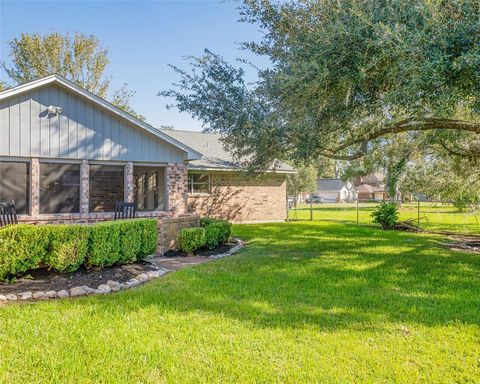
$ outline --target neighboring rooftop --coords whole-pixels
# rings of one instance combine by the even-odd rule
[[[239,165],[235,163],[231,154],[226,151],[220,139],[222,135],[213,133],[206,133],[195,131],[186,131],[176,130],[160,129],[161,132],[170,136],[174,139],[197,151],[203,155],[201,159],[189,161],[189,169],[208,170],[236,170],[240,169]],[[294,168],[282,162],[278,162],[277,166],[269,170],[280,173],[297,173]]]
[[[376,187],[369,184],[363,184],[356,186],[356,188],[359,193],[370,193],[381,192],[385,192],[385,188],[381,186]]]
[[[356,178],[355,177],[354,184],[357,186],[363,184],[378,185],[383,184],[385,177],[382,173],[377,172],[364,176],[360,176]]]
[[[335,191],[337,192],[341,190],[346,184],[347,183],[342,180],[337,178],[321,178],[323,179],[318,179],[316,183],[317,185],[317,191]]]

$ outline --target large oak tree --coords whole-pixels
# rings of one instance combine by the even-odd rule
[[[306,0],[291,2],[271,2],[264,0],[245,0],[240,7],[242,21],[257,24],[264,33],[261,41],[245,43],[245,47],[270,59],[272,65],[266,70],[259,70],[259,81],[252,85],[246,82],[242,68],[228,63],[220,56],[208,51],[201,58],[192,58],[190,70],[175,68],[181,79],[173,89],[159,94],[174,97],[176,107],[202,120],[206,129],[222,133],[227,147],[255,169],[268,167],[274,159],[308,160],[321,156],[350,160],[360,158],[378,147],[378,143],[394,134],[413,135],[423,147],[440,149],[451,156],[464,157],[474,162],[480,155],[480,3],[476,0]]]

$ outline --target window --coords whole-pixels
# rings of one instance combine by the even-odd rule
[[[158,167],[138,167],[134,166],[135,192],[135,199],[137,210],[144,210],[148,211],[161,210],[165,210],[164,187],[164,168]]]
[[[40,214],[61,213],[79,213],[80,189],[80,165],[76,164],[46,163],[40,163]]]
[[[188,187],[189,193],[210,193],[210,174],[193,173],[189,173],[188,178]]]
[[[113,212],[115,209],[115,201],[124,201],[124,166],[94,165],[90,165],[89,170],[89,212]]]
[[[8,203],[14,200],[17,213],[22,214],[27,214],[29,211],[29,164],[24,162],[2,162],[0,164],[0,203]]]

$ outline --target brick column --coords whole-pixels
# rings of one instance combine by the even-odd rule
[[[126,166],[125,167],[125,180],[124,185],[125,187],[124,198],[126,202],[134,202],[134,175],[133,162],[128,162]]]
[[[31,161],[31,216],[35,216],[39,215],[40,193],[40,164],[38,158],[32,158]]]
[[[169,163],[166,169],[166,186],[168,206],[168,211],[177,214],[187,213],[187,187],[188,177],[186,164]]]
[[[83,215],[88,215],[89,211],[89,164],[88,160],[82,160],[80,172],[81,177],[80,188],[80,213]]]

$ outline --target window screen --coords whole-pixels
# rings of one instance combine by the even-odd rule
[[[135,190],[135,201],[138,210],[145,210],[149,211],[156,210],[165,210],[164,193],[164,168],[158,167],[138,167],[134,166]]]
[[[2,162],[0,164],[0,203],[8,203],[14,200],[17,213],[22,214],[27,214],[29,211],[29,170],[30,168],[28,163],[16,162]]]
[[[76,164],[44,163],[40,163],[40,213],[44,214],[55,213],[79,213],[80,189],[80,165]]]
[[[89,210],[92,212],[113,212],[115,209],[115,201],[124,201],[124,166],[92,165],[89,166]]]

